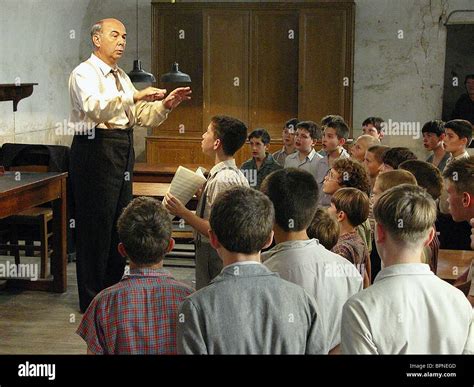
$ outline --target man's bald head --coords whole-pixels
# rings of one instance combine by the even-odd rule
[[[125,48],[126,42],[126,28],[122,22],[113,18],[107,18],[99,21],[94,24],[91,29],[91,39],[94,47],[95,53],[98,57],[111,66],[115,66],[117,62],[121,57]]]

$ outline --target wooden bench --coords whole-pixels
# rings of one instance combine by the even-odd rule
[[[470,266],[471,262],[474,258],[474,251],[470,250],[455,250],[439,249],[437,275],[442,279],[450,283],[454,283],[457,277],[459,277]]]

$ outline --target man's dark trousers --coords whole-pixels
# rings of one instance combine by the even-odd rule
[[[117,250],[117,246],[119,241],[116,227],[117,221],[123,209],[132,200],[132,184],[134,160],[133,137],[133,129],[99,129],[95,128],[91,135],[75,135],[71,148],[70,174],[72,186],[75,214],[76,254],[77,276],[80,306],[81,312],[85,311],[96,294],[119,281],[123,275],[125,266],[125,258],[121,257]]]

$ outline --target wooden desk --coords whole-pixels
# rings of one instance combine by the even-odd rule
[[[158,164],[136,163],[134,169],[133,182],[143,182],[166,183],[170,183],[176,172],[178,165],[174,164]],[[189,164],[183,164],[182,166],[186,168],[190,169],[194,171],[201,166],[205,168],[209,171],[212,167],[211,165]]]
[[[474,258],[474,251],[462,250],[451,250],[439,249],[437,273],[438,277],[451,283],[453,283],[458,276],[459,276],[470,266],[471,262]]]
[[[33,281],[26,279],[8,279],[7,286],[20,287],[25,289],[51,291],[62,293],[66,292],[67,282],[66,269],[67,265],[66,238],[66,181],[67,173],[43,173],[21,172],[7,172],[0,177],[0,219],[13,215],[25,210],[52,201],[53,217],[53,253],[51,259],[51,271],[53,279],[40,279]]]
[[[143,196],[147,196],[152,197],[158,200],[163,200],[164,197],[169,188],[170,183],[164,183],[142,182],[135,182],[134,180],[132,187],[132,192],[134,197]],[[192,210],[196,210],[198,200],[195,195],[186,206],[188,208]]]

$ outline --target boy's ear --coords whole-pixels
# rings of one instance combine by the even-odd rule
[[[467,208],[473,205],[474,205],[474,197],[473,197],[467,192],[463,192],[462,203],[463,203],[463,207]]]
[[[127,254],[124,244],[121,242],[120,241],[117,247],[117,249],[119,253],[122,257],[127,257]]]
[[[445,139],[446,135],[445,133],[441,133],[439,137],[440,141],[443,141]]]
[[[423,246],[428,246],[432,241],[435,236],[435,232],[436,233],[434,228],[433,226],[430,230],[430,231],[426,240],[425,241]]]
[[[266,240],[264,247],[263,245],[262,250],[267,248],[272,244],[274,235],[274,231],[272,230],[267,241]]]
[[[342,222],[343,221],[347,218],[346,214],[342,211],[338,211],[336,215],[337,219],[338,222]]]
[[[346,139],[342,137],[340,138],[339,139],[339,146],[343,146],[346,142]]]
[[[376,236],[376,240],[378,243],[385,242],[387,236],[384,228],[383,225],[380,224],[376,222],[375,225],[376,229],[376,233],[373,234]]]
[[[212,229],[208,230],[209,237],[211,246],[216,250],[220,248],[221,246],[221,245],[218,240],[216,234],[211,230]]]
[[[216,152],[222,144],[222,141],[219,139],[215,139],[214,142],[213,148]]]
[[[166,254],[167,253],[173,250],[173,249],[175,245],[175,240],[172,238],[170,238],[168,246],[166,250]]]

